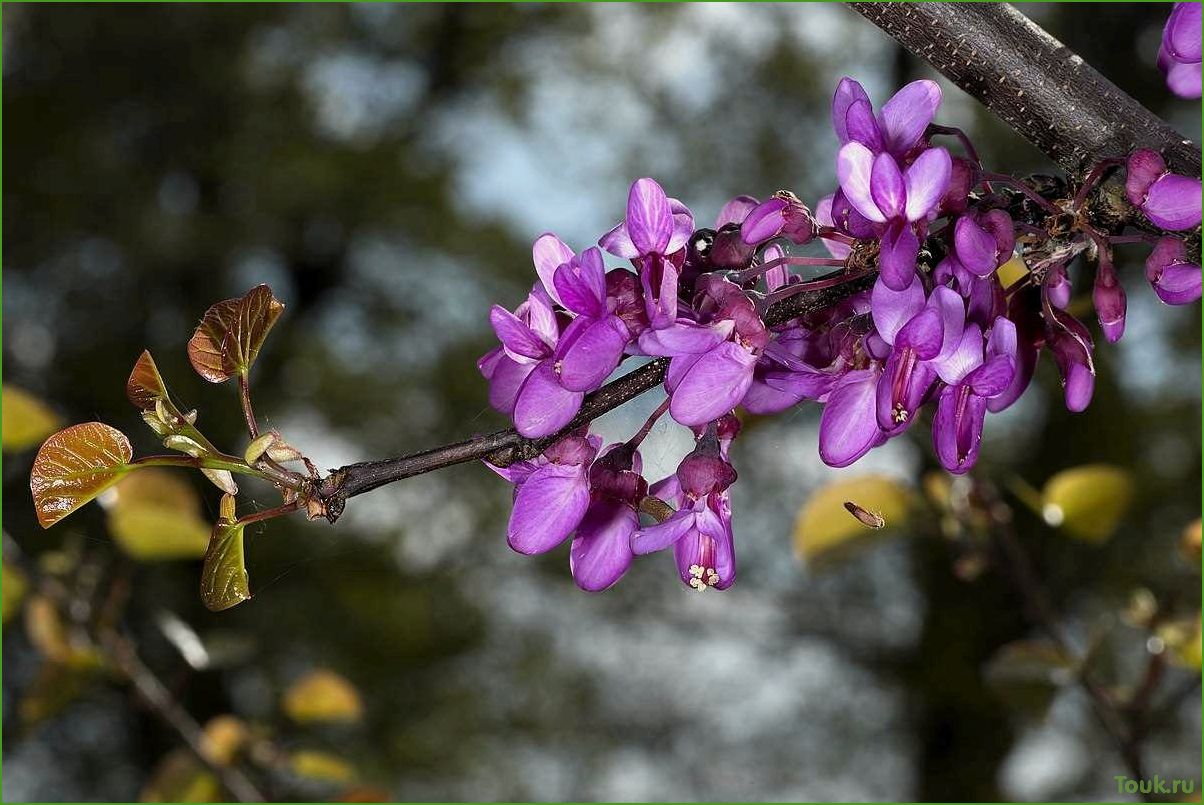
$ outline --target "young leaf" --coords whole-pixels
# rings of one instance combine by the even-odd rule
[[[127,381],[126,389],[128,398],[135,406],[144,411],[154,411],[158,400],[169,400],[169,396],[164,382],[149,350],[144,350],[137,361]]]
[[[5,451],[22,450],[38,443],[59,426],[59,419],[45,404],[29,393],[5,383],[2,389],[3,404],[0,413],[2,432],[0,436],[0,444]]]
[[[285,306],[273,296],[270,287],[260,284],[241,298],[225,300],[209,308],[188,344],[188,355],[195,370],[206,380],[217,384],[237,375],[247,375],[267,334]]]
[[[359,694],[353,685],[343,677],[329,670],[319,669],[306,674],[291,685],[283,696],[283,708],[290,718],[299,723],[356,721],[362,716],[363,707]]]
[[[326,752],[314,750],[299,750],[292,753],[289,758],[289,765],[293,773],[306,778],[322,782],[343,783],[352,781],[356,775],[354,767],[344,759]]]
[[[233,497],[225,496],[222,503],[222,517],[214,527],[204,559],[201,584],[201,598],[206,607],[212,611],[226,610],[252,597],[249,588],[249,577],[245,567],[244,546],[244,525],[232,519]]]
[[[200,516],[200,499],[194,489],[179,475],[168,470],[148,468],[124,478],[115,488],[115,499],[108,512],[108,527],[115,540],[128,555],[142,561],[154,561],[201,558],[206,552],[212,527]]]
[[[126,436],[116,429],[99,422],[91,422],[72,426],[53,435],[39,449],[32,468],[30,485],[38,521],[46,529],[97,496],[131,470],[132,449]]]
[[[1069,536],[1100,544],[1110,538],[1127,510],[1133,494],[1133,478],[1128,472],[1118,467],[1104,464],[1093,464],[1073,468],[1057,473],[1044,486],[1042,516],[1049,525],[1062,528]]]

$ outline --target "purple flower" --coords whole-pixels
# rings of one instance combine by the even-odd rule
[[[881,365],[875,362],[864,368],[849,371],[834,382],[821,415],[819,435],[819,455],[828,466],[843,467],[850,465],[863,456],[871,449],[885,441],[886,437],[878,425],[876,410],[877,389],[882,372]]]
[[[1157,243],[1146,261],[1145,273],[1155,292],[1164,303],[1174,305],[1189,304],[1201,299],[1201,265],[1189,263],[1184,244],[1180,239],[1172,237],[1163,237]]]
[[[954,227],[954,248],[958,262],[977,277],[988,277],[1001,265],[1011,258],[1015,245],[1014,225],[1010,216],[1005,210],[995,209],[986,213],[976,220],[971,214],[959,217]]]
[[[601,253],[595,246],[556,268],[553,282],[564,307],[579,315],[569,326],[561,338],[556,366],[562,386],[571,391],[589,391],[599,387],[617,366],[631,337],[627,326],[621,318],[612,312],[616,304],[608,299],[606,274]]]
[[[900,290],[906,288],[914,274],[920,243],[915,224],[924,220],[944,195],[951,176],[951,161],[948,152],[939,147],[924,150],[904,171],[889,152],[876,153],[858,141],[851,141],[842,147],[837,157],[837,173],[843,193],[859,214],[882,227],[879,267],[881,275],[891,289]]]
[[[1093,395],[1095,374],[1093,355],[1094,344],[1086,327],[1077,319],[1064,311],[1052,308],[1046,322],[1046,342],[1052,353],[1062,378],[1066,407],[1073,412],[1080,412],[1086,409]]]
[[[677,200],[668,198],[659,184],[651,178],[642,178],[633,183],[630,190],[625,220],[601,237],[598,245],[613,255],[633,260],[639,271],[650,326],[658,329],[672,325],[677,319],[678,282],[686,244],[694,229],[693,217],[689,210]]]
[[[1147,149],[1140,149],[1131,154],[1127,163],[1126,194],[1131,203],[1139,207],[1155,225],[1167,230],[1179,231],[1192,229],[1201,223],[1201,180],[1170,173],[1163,159],[1157,152]]]
[[[958,346],[949,358],[938,365],[939,375],[946,384],[939,397],[932,431],[937,457],[949,472],[960,474],[969,470],[976,462],[989,400],[1005,391],[1013,380],[1016,370],[1017,335],[1015,326],[1008,318],[1000,317],[995,320],[984,352],[983,335],[977,324],[970,324],[964,329]]]
[[[558,338],[558,327],[552,308],[552,301],[542,286],[537,284],[528,297],[512,314],[500,308],[496,316],[504,332],[513,332],[514,350],[508,349],[503,338],[503,345],[487,353],[478,362],[478,368],[490,384],[489,397],[491,405],[497,410],[508,415],[513,414],[516,399],[523,384],[538,364],[538,358],[532,358],[522,353],[527,350],[542,356]],[[496,315],[491,311],[491,323]]]
[[[633,551],[640,555],[656,552],[672,545],[680,577],[685,584],[700,591],[710,587],[723,590],[735,581],[735,559],[731,525],[731,508],[726,489],[736,480],[736,472],[721,455],[714,428],[710,428],[692,453],[683,460],[674,476],[653,486],[651,493],[679,508],[665,521],[637,531],[631,541]]]
[[[590,470],[591,501],[578,527],[570,549],[570,569],[575,581],[581,589],[592,592],[606,589],[618,581],[631,565],[634,555],[631,546],[632,537],[639,528],[638,505],[647,493],[647,484],[641,474],[641,458],[637,450],[626,444],[614,444],[604,450]]]
[[[867,94],[861,84],[847,76],[840,81],[832,101],[832,116],[833,126],[842,145],[852,142],[858,142],[875,153],[886,152],[901,160],[905,159],[913,149],[923,144],[923,137],[941,102],[941,90],[935,82],[921,79],[907,84],[886,102],[875,116]]]
[[[916,278],[905,292],[892,291],[881,282],[875,284],[873,300],[874,320],[882,339],[892,348],[877,390],[877,406],[878,426],[890,437],[909,428],[920,405],[925,401],[941,363],[958,348],[965,325],[965,307],[960,295],[945,286],[937,286],[925,303],[920,279]],[[924,306],[906,318],[919,301]]]
[[[1110,257],[1101,248],[1093,291],[1093,302],[1101,329],[1107,341],[1113,343],[1118,342],[1124,333],[1127,304],[1125,292],[1120,282]]]
[[[750,245],[757,245],[779,237],[785,237],[798,245],[803,245],[811,241],[815,236],[817,223],[810,210],[794,195],[785,190],[776,194],[750,211],[742,223],[740,235],[744,243]]]
[[[589,468],[601,442],[594,436],[571,435],[558,442],[532,461],[521,461],[503,469],[490,464],[490,468],[515,485],[514,503],[507,532],[508,543],[513,550],[528,555],[547,552],[562,543],[578,526],[585,514],[590,501]]]
[[[1201,97],[1201,6],[1199,2],[1176,2],[1165,26],[1158,55],[1158,65],[1166,74],[1168,86],[1174,94],[1184,98],[1192,99]]]

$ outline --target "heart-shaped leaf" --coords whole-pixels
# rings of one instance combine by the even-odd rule
[[[214,527],[204,559],[201,586],[201,598],[206,607],[212,611],[221,611],[232,607],[250,598],[249,577],[245,567],[244,544],[244,525],[234,520],[234,498],[226,494],[221,503],[222,516]]]
[[[1046,522],[1052,526],[1059,527],[1070,536],[1090,542],[1101,543],[1109,539],[1126,513],[1133,496],[1134,481],[1130,473],[1119,467],[1103,464],[1093,464],[1076,467],[1057,473],[1046,482],[1043,492],[1043,507],[1041,513]]]
[[[152,561],[201,558],[206,552],[212,527],[200,516],[200,499],[193,487],[179,475],[168,470],[146,468],[125,478],[114,488],[115,498],[108,512],[108,527],[115,540],[128,555],[143,561]]]
[[[898,482],[886,477],[873,475],[835,481],[814,492],[797,516],[794,533],[795,550],[810,563],[816,564],[844,556],[848,550],[879,537],[887,527],[898,527],[906,522],[912,499],[911,492]]]
[[[43,443],[34,461],[30,482],[38,523],[46,529],[97,496],[131,470],[132,448],[126,436],[117,430],[98,421],[71,426],[53,435]]]
[[[143,411],[154,410],[157,399],[169,399],[166,386],[150,352],[144,350],[137,361],[128,379],[126,388],[127,396],[133,404]]]
[[[362,716],[363,706],[359,693],[353,685],[341,675],[326,669],[318,669],[305,674],[288,688],[282,699],[283,708],[290,718],[299,723],[342,722],[358,720]]]
[[[188,344],[188,355],[195,370],[207,380],[218,384],[238,375],[247,375],[267,334],[285,307],[267,285],[261,284],[240,298],[225,300],[209,308]]]
[[[41,401],[29,393],[6,383],[2,389],[3,402],[2,411],[2,434],[0,441],[4,450],[22,450],[37,444],[56,429],[60,423],[59,417]]]

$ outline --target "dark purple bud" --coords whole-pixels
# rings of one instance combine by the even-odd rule
[[[710,256],[716,234],[716,230],[703,228],[695,231],[687,242],[687,263],[698,267],[702,270],[708,270],[710,266]]]
[[[734,224],[729,224],[720,229],[715,236],[711,247],[709,256],[711,265],[717,268],[735,269],[746,267],[751,260],[755,252],[755,247],[744,242],[741,236],[741,226]]]
[[[964,213],[967,208],[969,194],[978,181],[979,169],[967,159],[955,156],[952,160],[952,167],[949,185],[939,204],[942,212],[948,215]]]
[[[683,459],[678,468],[676,474],[683,491],[694,500],[703,498],[713,493],[724,492],[737,478],[736,470],[722,457],[716,428],[712,425],[698,442],[694,450]]]
[[[627,503],[633,506],[638,506],[639,501],[647,495],[647,482],[639,472],[640,464],[638,450],[627,444],[618,444],[606,451],[591,467],[589,476],[591,491],[595,496]]]
[[[1079,320],[1067,313],[1054,309],[1054,321],[1047,323],[1047,341],[1061,374],[1067,408],[1074,412],[1084,411],[1093,396],[1095,372],[1092,355],[1093,344],[1089,333]]]
[[[1145,273],[1155,292],[1164,303],[1174,305],[1189,304],[1201,298],[1201,266],[1190,262],[1183,241],[1174,237],[1165,237],[1160,239],[1147,259]]]
[[[613,313],[621,319],[634,337],[648,328],[649,324],[645,307],[642,290],[638,277],[626,269],[616,268],[606,273],[606,294],[608,299],[613,301],[615,305]]]
[[[571,466],[587,464],[592,461],[598,449],[583,435],[575,434],[568,436],[546,449],[543,455],[552,463]]]
[[[1148,149],[1139,149],[1131,154],[1128,160],[1125,190],[1129,201],[1138,207],[1142,205],[1150,188],[1157,179],[1167,172],[1166,163],[1158,152]]]
[[[1101,256],[1096,275],[1093,293],[1093,300],[1100,326],[1106,340],[1114,344],[1122,337],[1125,325],[1126,305],[1126,298],[1124,290],[1119,281],[1112,263]]]

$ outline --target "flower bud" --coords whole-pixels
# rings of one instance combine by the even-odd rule
[[[1125,325],[1126,306],[1126,298],[1124,290],[1120,284],[1114,268],[1111,262],[1101,259],[1097,270],[1093,292],[1093,301],[1104,338],[1113,344],[1122,337]]]
[[[628,444],[618,444],[609,449],[595,461],[591,468],[589,478],[591,491],[594,495],[628,503],[633,506],[638,506],[640,501],[647,495],[648,485],[640,473],[641,463],[639,453]]]
[[[1051,269],[1045,282],[1045,290],[1051,305],[1063,309],[1069,304],[1072,293],[1072,285],[1068,277],[1065,264],[1058,264]]]
[[[1165,237],[1160,239],[1147,259],[1145,273],[1155,292],[1164,303],[1174,305],[1189,304],[1201,298],[1201,265],[1191,263],[1182,240],[1174,237]]]
[[[746,267],[750,262],[755,251],[755,247],[746,243],[742,238],[740,225],[728,224],[719,230],[714,237],[709,256],[711,265],[716,268],[725,269],[734,269]]]
[[[1150,188],[1156,180],[1166,173],[1166,164],[1160,154],[1150,149],[1139,149],[1131,154],[1128,160],[1125,188],[1126,195],[1130,202],[1137,206],[1142,205]]]
[[[721,457],[719,444],[715,429],[712,424],[693,451],[683,459],[678,468],[676,474],[683,491],[695,500],[726,490],[738,477],[733,467]]]

